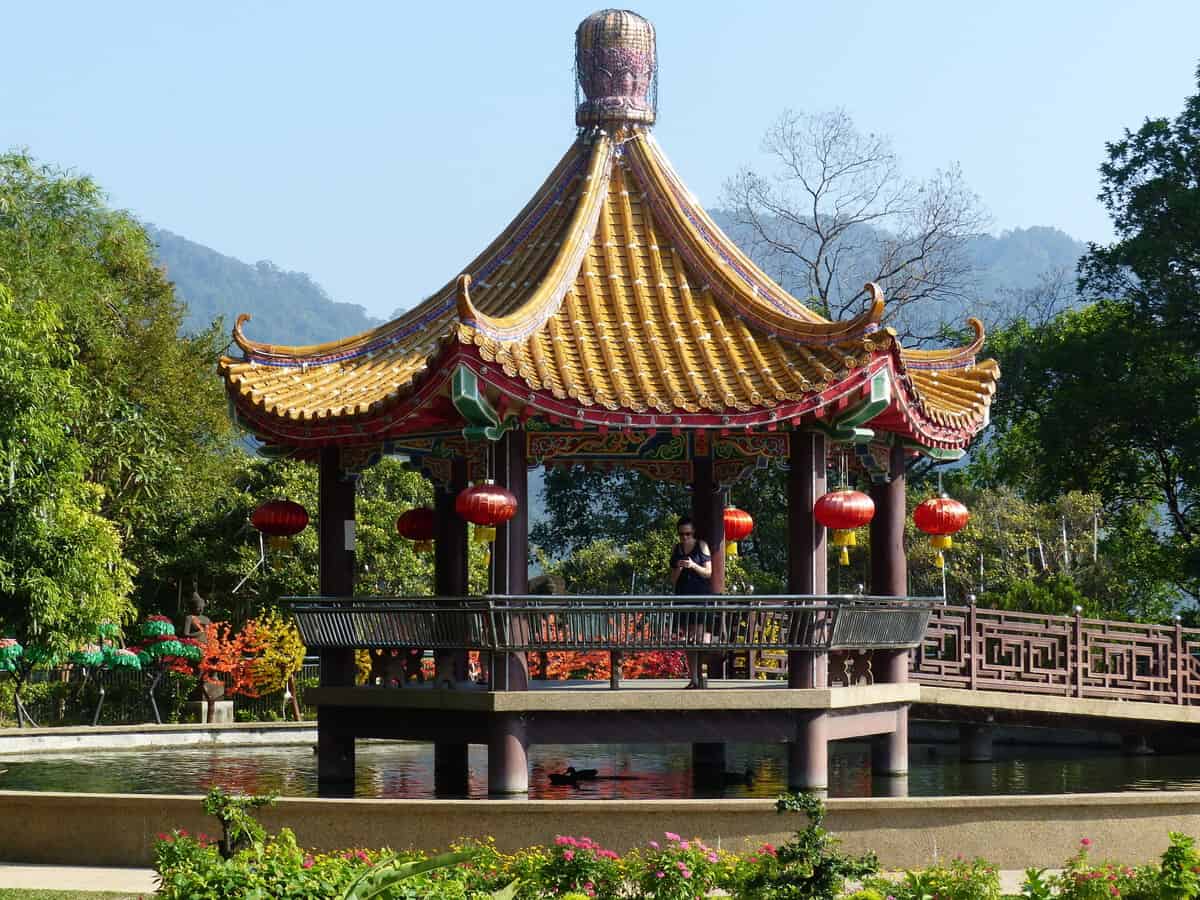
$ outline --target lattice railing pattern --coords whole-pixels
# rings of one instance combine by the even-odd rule
[[[973,689],[1055,694],[1063,696],[1157,702],[1187,705],[1200,703],[1200,630],[1166,626],[993,610],[970,605],[934,607],[924,642],[911,654],[912,679],[920,683]]]

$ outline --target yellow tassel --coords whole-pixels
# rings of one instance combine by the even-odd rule
[[[945,568],[945,561],[944,554],[940,551],[936,554],[935,561],[936,565],[940,568]]]
[[[485,551],[484,560],[485,568],[490,567],[492,555],[490,548]]]
[[[931,543],[933,547],[942,550],[953,548],[952,535],[934,535],[931,539]]]
[[[840,547],[852,547],[857,546],[856,535],[855,531],[851,530],[843,530],[839,529],[833,531],[831,542],[833,546]]]
[[[419,553],[425,553],[432,552],[434,545],[432,541],[419,541],[415,543],[414,550]]]
[[[272,550],[280,552],[285,552],[289,550],[293,540],[287,536],[269,536],[267,540],[268,547]]]
[[[476,526],[474,530],[474,536],[473,538],[476,543],[490,543],[494,541],[496,537],[496,528],[487,526]]]
[[[734,557],[738,555],[738,543],[735,541],[728,541],[726,544],[726,556]]]
[[[848,548],[844,545],[840,551],[839,560],[839,565],[848,566],[850,561]]]

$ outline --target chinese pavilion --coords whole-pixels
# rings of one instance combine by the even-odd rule
[[[876,514],[871,526],[873,595],[905,595],[904,468],[916,456],[956,459],[985,423],[999,373],[994,361],[978,359],[984,329],[972,318],[975,339],[968,346],[944,350],[905,349],[884,319],[885,297],[872,283],[866,310],[848,321],[827,321],[777,285],[718,228],[686,187],[652,134],[658,103],[654,26],[633,12],[607,9],[585,18],[576,34],[577,135],[547,179],[506,229],[443,288],[389,324],[319,346],[281,346],[250,339],[243,315],[232,333],[241,356],[222,358],[220,368],[237,421],[264,442],[264,451],[316,460],[320,470],[321,593],[345,598],[353,593],[354,472],[385,453],[405,454],[436,483],[436,595],[451,598],[466,595],[467,524],[454,514],[454,497],[475,478],[494,477],[518,497],[519,513],[499,531],[493,561],[495,594],[527,592],[526,470],[530,465],[587,463],[628,467],[691,484],[697,530],[713,548],[713,591],[724,587],[722,489],[752,467],[774,461],[789,469],[790,594],[825,594],[825,529],[813,521],[813,504],[824,492],[830,443],[845,443],[870,474]],[[322,777],[353,758],[353,738],[336,725],[345,709],[330,702],[321,705]],[[349,651],[323,651],[323,686],[352,684]],[[818,653],[792,659],[791,686],[820,686],[825,682]],[[437,755],[440,770],[465,770],[465,745],[442,740]],[[508,683],[523,686],[519,665]]]

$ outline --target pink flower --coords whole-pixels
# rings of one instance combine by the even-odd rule
[[[314,858],[310,855],[305,855],[302,865],[302,868],[307,869],[311,869],[314,864]]]
[[[665,877],[665,873],[661,870],[660,870],[655,873],[655,877],[660,879]]]
[[[682,841],[680,844],[680,848],[685,851],[690,849],[690,843],[687,841]]]
[[[660,849],[660,844],[656,841],[652,840],[647,843],[651,848],[656,850]]]
[[[685,868],[681,870],[681,874],[684,879],[689,879],[692,873],[689,869]]]
[[[569,861],[574,860],[574,851],[569,849],[563,851],[563,858]]]
[[[680,837],[678,834],[671,832],[665,832],[665,837],[671,841],[676,842],[680,841]]]
[[[1080,843],[1084,848],[1088,848],[1092,845],[1092,841],[1087,837],[1081,839]]]
[[[714,852],[710,852],[707,857],[708,861],[711,863],[718,863],[719,859],[718,855]]]

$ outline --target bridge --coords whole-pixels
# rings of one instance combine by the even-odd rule
[[[871,738],[873,767],[881,775],[907,772],[907,717],[959,723],[965,758],[988,759],[995,724],[1073,727],[1122,733],[1132,751],[1167,729],[1177,735],[1200,729],[1200,630],[1166,626],[1000,611],[918,598],[786,595],[770,597],[517,597],[390,599],[293,598],[294,615],[308,646],[326,657],[332,650],[425,648],[435,652],[438,681],[395,689],[326,678],[307,698],[320,709],[323,758],[345,777],[353,771],[353,741],[357,736],[489,745],[489,784],[495,793],[521,792],[527,783],[526,753],[529,743],[672,741],[693,743],[695,769],[723,769],[725,740],[788,742],[794,787],[821,788],[825,784],[829,740]],[[525,665],[526,653],[566,650],[610,654],[610,682],[529,680]],[[696,675],[706,663],[717,676],[691,685],[681,679],[620,679],[622,655],[653,650],[683,651]],[[482,653],[491,675],[486,686],[464,679],[460,658],[470,651]]]

